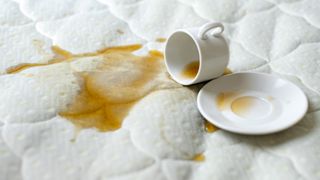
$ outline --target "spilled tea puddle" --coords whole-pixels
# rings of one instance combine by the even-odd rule
[[[245,117],[249,110],[249,109],[255,105],[255,101],[257,101],[257,98],[252,96],[243,96],[245,97],[241,97],[233,101],[231,105],[231,110],[236,114],[242,117]]]
[[[72,122],[78,128],[95,128],[100,131],[112,131],[120,128],[123,120],[136,102],[158,88],[157,76],[164,72],[163,68],[163,56],[161,52],[157,51],[151,51],[147,56],[137,56],[131,53],[141,48],[141,45],[133,45],[129,46],[123,46],[107,48],[93,53],[77,54],[72,54],[55,46],[52,49],[56,56],[47,63],[31,64],[23,64],[7,69],[7,74],[17,73],[29,68],[40,66],[44,66],[64,62],[72,62],[84,57],[89,57],[96,56],[102,59],[97,66],[95,70],[91,71],[76,72],[81,80],[81,91],[67,107],[67,108],[58,114]]]
[[[93,127],[101,131],[111,131],[120,128],[122,122],[134,104],[143,97],[155,89],[153,82],[152,82],[160,72],[160,66],[161,58],[155,55],[151,55],[142,57],[136,56],[127,51],[120,51],[116,49],[115,51],[111,51],[104,55],[104,60],[96,72],[86,72],[81,74],[83,81],[83,87],[82,91],[66,111],[59,113],[64,117],[72,121],[74,124],[83,128],[91,128]]]
[[[265,100],[258,97],[252,96],[240,96],[240,94],[236,92],[222,92],[217,95],[216,100],[216,104],[217,108],[221,111],[227,110],[230,108],[231,111],[238,116],[247,119],[254,119],[263,116],[269,112],[271,107],[267,101],[272,101],[268,99]]]

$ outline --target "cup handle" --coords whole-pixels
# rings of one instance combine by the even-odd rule
[[[209,37],[207,37],[207,32],[215,28],[220,28],[220,31],[219,32],[215,32],[210,35],[216,36],[219,35],[224,31],[224,27],[222,23],[214,22],[210,22],[206,24],[205,23],[202,27],[201,25],[198,35],[198,36],[201,40],[205,40]]]

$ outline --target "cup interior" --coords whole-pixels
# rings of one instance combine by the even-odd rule
[[[181,84],[186,85],[192,84],[197,77],[199,73],[200,65],[200,60],[199,49],[197,45],[195,40],[193,39],[191,35],[186,32],[182,31],[177,31],[170,36],[167,42],[165,50],[165,59],[167,68],[169,73],[175,81]]]

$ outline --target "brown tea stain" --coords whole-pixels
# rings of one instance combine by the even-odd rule
[[[158,74],[162,72],[161,70],[163,62],[162,53],[158,52],[151,52],[146,56],[137,56],[131,53],[141,48],[141,45],[132,45],[130,46],[123,46],[106,48],[93,53],[73,54],[58,47],[52,47],[53,52],[57,55],[47,63],[31,64],[24,64],[16,66],[7,70],[8,73],[16,73],[32,67],[44,66],[56,63],[74,61],[81,57],[98,56],[103,58],[96,71],[84,72],[80,72],[79,75],[82,80],[81,90],[68,107],[58,114],[73,123],[76,127],[81,129],[86,128],[95,128],[100,131],[113,131],[120,128],[123,120],[137,101],[156,89],[152,83]]]
[[[200,153],[202,154],[196,154],[192,159],[192,160],[197,162],[201,162],[205,161],[205,157],[204,154]]]
[[[237,95],[235,92],[222,92],[218,94],[216,98],[216,102],[217,108],[221,111],[226,110],[231,101],[233,97]]]
[[[78,58],[94,56],[98,56],[99,55],[117,51],[118,52],[120,51],[131,52],[139,49],[143,46],[139,44],[133,44],[135,45],[122,46],[110,47],[99,50],[95,52],[90,53],[76,54],[72,54],[72,53],[61,48],[57,46],[53,46],[51,47],[53,54],[54,52],[54,57],[46,63],[25,63],[19,64],[15,66],[9,67],[6,71],[7,74],[12,74],[20,72],[26,69],[27,69],[40,66],[45,66],[58,63],[65,62],[71,62],[73,59]]]
[[[57,61],[60,60],[65,60],[69,58],[72,58],[73,56],[73,54],[72,53],[57,46],[52,46],[51,50],[52,48],[52,50],[55,55],[53,60]]]
[[[12,74],[20,72],[26,69],[32,68],[34,67],[45,66],[53,64],[63,62],[61,61],[66,61],[74,56],[71,53],[56,46],[52,46],[52,48],[51,49],[54,54],[54,55],[53,59],[50,60],[46,63],[25,63],[19,64],[15,66],[9,67],[6,71],[7,74]]]
[[[149,53],[151,56],[155,56],[163,59],[164,57],[163,53],[157,50],[150,50]]]
[[[225,68],[223,75],[226,75],[234,73],[228,68]]]
[[[257,98],[252,96],[245,96],[241,97],[233,101],[231,105],[231,108],[234,113],[241,116],[244,116],[247,112],[254,104],[254,102],[255,102]]]
[[[45,63],[42,63],[44,64],[38,63],[23,63],[21,64],[7,68],[6,71],[7,74],[12,74],[17,73],[26,69],[39,66],[45,66],[49,64]]]
[[[182,76],[186,78],[191,79],[195,78],[198,73],[199,67],[199,61],[194,61],[190,63],[185,66],[181,73]]]
[[[134,56],[131,52],[121,51],[118,49],[113,49],[113,51],[108,50],[106,55],[104,53],[105,61],[102,66],[100,66],[97,72],[86,72],[81,74],[83,81],[83,86],[82,91],[66,111],[60,113],[60,115],[68,119],[77,126],[84,128],[95,128],[101,131],[113,131],[120,128],[123,120],[134,105],[138,101],[152,91],[154,89],[146,88],[148,84],[154,80],[155,76],[160,73],[160,67],[162,59],[155,55],[142,56]],[[120,65],[133,67],[129,72],[128,69],[113,71],[113,67],[122,66]]]
[[[157,37],[156,42],[162,43],[166,42],[166,38],[158,38]]]
[[[207,133],[212,133],[218,130],[219,129],[207,120],[205,120],[204,124],[204,128]]]

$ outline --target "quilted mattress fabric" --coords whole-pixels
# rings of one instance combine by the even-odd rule
[[[183,180],[188,179],[247,180],[320,179],[320,122],[320,0],[314,0],[157,0],[0,0],[0,143],[0,180],[64,180],[136,179]],[[275,74],[291,81],[303,89],[308,96],[309,104],[308,112],[301,122],[289,129],[273,135],[257,136],[248,136],[238,135],[219,130],[209,134],[203,130],[204,121],[196,109],[195,100],[197,87],[191,89],[177,85],[161,76],[157,82],[163,83],[167,88],[150,94],[139,101],[124,120],[121,128],[111,132],[100,132],[93,128],[80,131],[75,140],[71,141],[74,137],[74,125],[57,114],[80,90],[74,72],[93,69],[95,61],[86,58],[70,63],[60,63],[48,66],[33,67],[12,75],[5,72],[10,67],[28,63],[46,63],[55,56],[51,46],[57,46],[74,54],[93,52],[106,47],[141,43],[144,47],[137,53],[142,53],[154,49],[162,50],[164,44],[156,41],[157,38],[166,38],[174,29],[201,25],[209,21],[219,21],[225,25],[224,35],[228,41],[231,53],[229,67],[233,72],[252,71]]]

